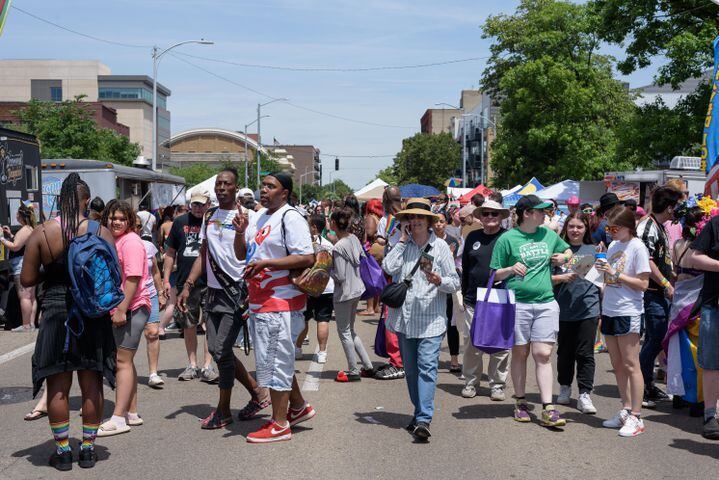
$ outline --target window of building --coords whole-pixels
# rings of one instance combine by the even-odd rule
[[[152,91],[146,88],[138,87],[99,87],[99,99],[104,100],[143,100],[152,105],[153,97]],[[157,102],[159,107],[166,110],[166,98],[158,93]]]
[[[61,102],[62,100],[62,87],[50,87],[50,93],[51,101],[56,102]]]
[[[62,80],[44,79],[30,79],[31,87],[31,98],[42,101],[53,101],[57,102],[62,101]]]
[[[33,166],[29,166],[25,166],[26,189],[29,190],[34,191],[38,190],[38,171],[37,167]]]

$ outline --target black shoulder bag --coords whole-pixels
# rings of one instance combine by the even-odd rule
[[[209,266],[212,272],[228,296],[233,301],[234,307],[234,320],[240,322],[243,327],[244,352],[249,357],[250,347],[249,335],[247,321],[244,315],[248,308],[248,294],[246,285],[244,280],[236,281],[221,269],[214,259],[208,241],[206,251]],[[208,212],[210,214],[205,217],[205,229],[209,220],[216,209]]]
[[[421,257],[420,253],[420,257],[408,276],[399,282],[387,284],[384,288],[380,297],[381,302],[392,308],[399,308],[404,304],[408,290],[411,286],[413,278],[420,265]],[[426,253],[433,247],[428,243],[423,252]]]

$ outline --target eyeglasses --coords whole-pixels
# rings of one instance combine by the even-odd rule
[[[620,230],[621,226],[612,225],[612,226],[607,225],[605,228],[606,233],[615,234]]]
[[[483,217],[497,217],[501,214],[499,212],[493,211],[483,211],[479,214]]]

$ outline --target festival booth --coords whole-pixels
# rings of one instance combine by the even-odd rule
[[[509,195],[505,196],[503,202],[505,207],[514,206],[521,197],[525,195],[533,194],[545,188],[534,176],[530,181],[517,191]]]
[[[358,190],[354,194],[359,201],[367,201],[371,199],[381,199],[385,188],[389,184],[378,178],[373,181],[367,185]]]
[[[535,195],[544,200],[554,200],[559,204],[565,204],[568,199],[573,196],[580,197],[580,184],[578,181],[570,180],[566,180],[550,186],[536,192]]]
[[[476,187],[465,193],[459,197],[459,201],[460,205],[465,205],[470,202],[473,196],[479,194],[483,195],[486,199],[493,191],[481,184]]]

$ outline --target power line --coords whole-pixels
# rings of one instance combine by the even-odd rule
[[[281,102],[298,109],[314,113],[320,115],[349,122],[371,126],[375,126],[385,128],[410,129],[416,129],[414,127],[384,124],[355,119],[334,114],[314,109],[293,103],[288,101]],[[257,90],[225,77],[178,56],[174,52],[168,54],[173,57],[210,75],[239,87],[266,98],[273,100],[278,100],[279,98]]]
[[[375,71],[398,70],[416,69],[470,62],[488,59],[490,56],[482,57],[473,57],[420,64],[398,65],[359,67],[315,67],[293,66],[284,66],[246,63],[220,59],[201,56],[178,52],[179,55],[201,60],[231,65],[240,67],[262,69],[303,72],[362,72]]]
[[[74,34],[93,40],[108,44],[131,48],[152,48],[152,46],[147,45],[129,44],[105,39],[80,32],[45,19],[11,4],[11,8],[20,12],[41,22],[51,25],[55,27]]]
[[[320,156],[328,157],[343,158],[394,158],[397,154],[387,155],[348,155],[340,154],[320,153]]]

